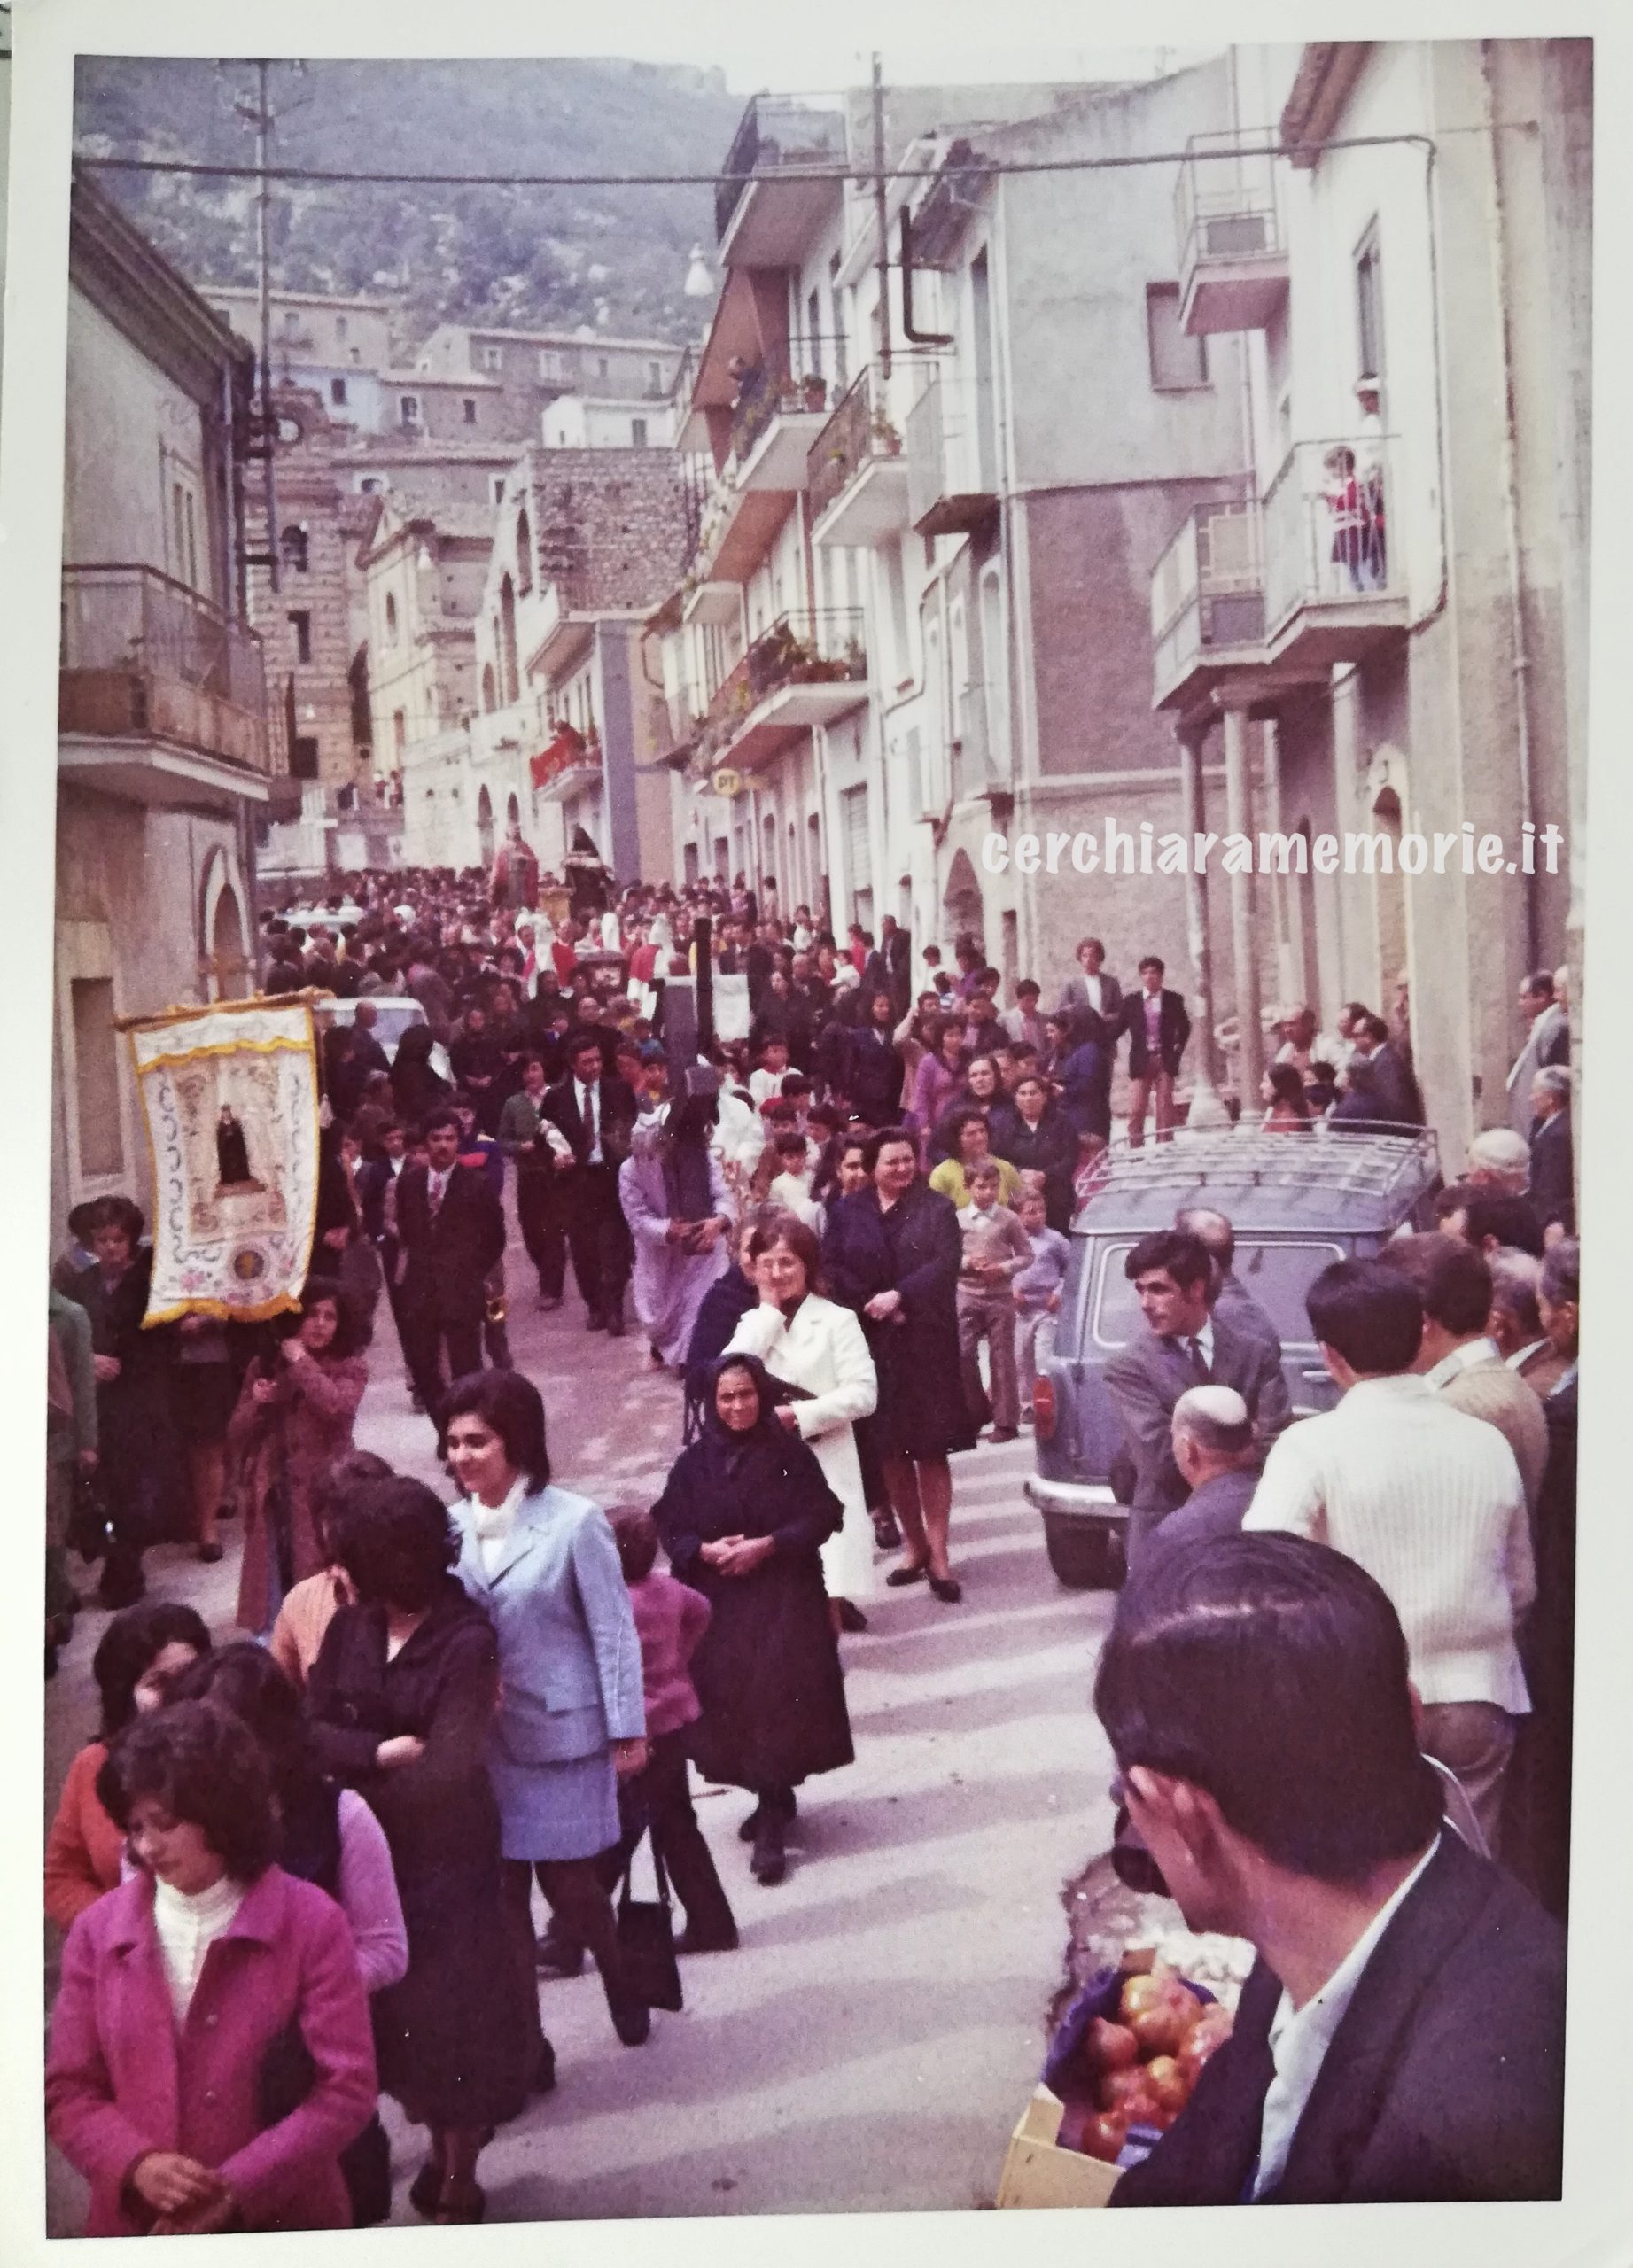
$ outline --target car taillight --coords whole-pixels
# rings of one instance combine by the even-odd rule
[[[1032,1396],[1035,1434],[1037,1438],[1047,1440],[1053,1437],[1056,1423],[1056,1408],[1054,1386],[1048,1379],[1040,1377],[1034,1380]]]

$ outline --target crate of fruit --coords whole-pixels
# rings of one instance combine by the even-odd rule
[[[1001,2207],[1104,2205],[1120,2171],[1143,2160],[1181,2110],[1203,2065],[1232,2031],[1232,2011],[1217,1993],[1145,1950],[1126,1953],[1119,1968],[1102,1969],[1077,1990],[1054,2029],[1041,2084],[1014,2132],[996,2202]]]

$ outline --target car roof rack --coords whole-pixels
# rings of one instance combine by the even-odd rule
[[[1089,1193],[1091,1198],[1155,1184],[1202,1185],[1213,1182],[1238,1187],[1320,1188],[1384,1198],[1412,1186],[1416,1194],[1432,1184],[1440,1172],[1437,1138],[1433,1130],[1353,1120],[1335,1129],[1318,1121],[1309,1136],[1250,1126],[1194,1131],[1178,1128],[1171,1139],[1131,1147],[1121,1141],[1108,1149]]]

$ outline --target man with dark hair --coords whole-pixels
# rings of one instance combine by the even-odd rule
[[[1458,1238],[1488,1258],[1498,1249],[1517,1249],[1540,1260],[1544,1247],[1542,1226],[1528,1198],[1501,1194],[1474,1184],[1456,1184],[1439,1193],[1435,1203],[1436,1224],[1446,1234]]]
[[[1544,1246],[1575,1234],[1573,1150],[1569,1109],[1571,1095],[1570,1073],[1562,1068],[1550,1067],[1537,1071],[1530,1084],[1534,1116],[1529,1131],[1531,1161],[1529,1201],[1542,1226]]]
[[[1000,1021],[1012,1041],[1029,1045],[1036,1052],[1045,1045],[1043,1020],[1040,1011],[1041,989],[1036,979],[1023,978],[1015,986],[1015,1007],[1001,1014]]]
[[[1512,1749],[1516,1723],[1530,1707],[1515,1637],[1536,1588],[1524,1489],[1512,1452],[1497,1429],[1451,1406],[1412,1370],[1420,1354],[1425,1312],[1415,1285],[1385,1260],[1349,1260],[1333,1263],[1311,1283],[1306,1307],[1324,1363],[1343,1395],[1336,1409],[1295,1425],[1274,1444],[1244,1528],[1291,1531],[1332,1545],[1367,1568],[1391,1597],[1408,1638],[1413,1680],[1423,1704],[1424,1746],[1458,1776],[1489,1845],[1497,1835],[1502,1777]]]
[[[459,1118],[451,1107],[429,1113],[422,1130],[428,1163],[404,1166],[396,1185],[395,1220],[400,1248],[400,1292],[394,1309],[414,1390],[441,1432],[439,1408],[447,1383],[482,1369],[486,1278],[504,1253],[507,1232],[501,1202],[484,1168],[461,1163],[462,1131]],[[443,1376],[442,1357],[446,1348],[448,1376]]]
[[[1214,1276],[1209,1253],[1198,1238],[1167,1230],[1143,1238],[1129,1254],[1124,1268],[1139,1301],[1145,1324],[1105,1365],[1105,1387],[1123,1424],[1135,1470],[1127,1537],[1129,1565],[1134,1567],[1149,1535],[1167,1514],[1185,1502],[1190,1489],[1175,1460],[1171,1437],[1172,1414],[1180,1397],[1191,1387],[1209,1383],[1233,1388],[1242,1396],[1262,1444],[1291,1421],[1290,1402],[1281,1369],[1279,1341],[1241,1330],[1213,1311]]]
[[[1124,997],[1118,980],[1105,970],[1106,948],[1100,938],[1089,936],[1080,940],[1075,953],[1078,971],[1066,980],[1056,1006],[1057,1015],[1073,1017],[1086,1008],[1100,1017],[1110,1031],[1118,1030]]]
[[[1297,1537],[1243,1534],[1159,1555],[1124,1591],[1099,1668],[1093,1701],[1118,1766],[1130,1818],[1192,1930],[1247,1938],[1259,1952],[1229,2038],[1204,2065],[1187,2104],[1147,2160],[1118,2179],[1112,2205],[1415,2202],[1559,2197],[1563,2176],[1564,1935],[1520,1888],[1442,1824],[1439,1782],[1419,1751],[1404,1636],[1386,1591],[1343,1556]]]
[[[1377,1016],[1363,1013],[1352,1024],[1352,1050],[1341,1076],[1344,1090],[1330,1115],[1334,1124],[1353,1122],[1365,1128],[1415,1128],[1425,1122],[1421,1099],[1412,1070],[1391,1037],[1388,1025]]]
[[[1146,1113],[1155,1098],[1156,1139],[1170,1140],[1175,1122],[1174,1087],[1192,1026],[1181,994],[1163,985],[1164,964],[1157,955],[1147,954],[1138,963],[1142,989],[1123,1002],[1120,1022],[1112,1029],[1129,1037],[1128,1068],[1131,1083],[1127,1138],[1131,1147],[1143,1146]]]
[[[561,1210],[575,1278],[587,1310],[587,1329],[621,1338],[625,1330],[623,1302],[634,1258],[631,1240],[618,1197],[618,1174],[629,1152],[637,1110],[635,1097],[623,1078],[603,1076],[603,1051],[595,1033],[587,1029],[570,1034],[564,1045],[569,1075],[545,1094],[540,1111],[565,1138],[569,1155],[556,1150],[552,1169],[558,1175]]]
[[[1423,1338],[1413,1368],[1448,1404],[1495,1426],[1509,1444],[1520,1470],[1528,1510],[1534,1516],[1547,1454],[1547,1428],[1537,1396],[1502,1359],[1487,1330],[1493,1300],[1493,1272],[1484,1255],[1471,1245],[1444,1234],[1423,1234],[1396,1240],[1388,1247],[1384,1257],[1416,1286],[1424,1307]]]

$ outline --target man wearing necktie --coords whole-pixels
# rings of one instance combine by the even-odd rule
[[[447,1383],[483,1368],[482,1330],[486,1314],[485,1279],[503,1253],[507,1232],[502,1207],[484,1169],[460,1164],[461,1123],[452,1109],[433,1110],[424,1125],[426,1165],[405,1165],[396,1184],[395,1218],[402,1281],[396,1304],[400,1336],[415,1391],[438,1425],[440,1403]]]
[[[1172,1410],[1182,1394],[1197,1385],[1215,1384],[1233,1388],[1246,1402],[1261,1453],[1291,1418],[1290,1399],[1282,1370],[1279,1344],[1262,1332],[1248,1332],[1214,1310],[1215,1277],[1209,1253],[1198,1237],[1178,1231],[1162,1231],[1142,1239],[1129,1254],[1124,1266],[1141,1308],[1143,1324],[1105,1365],[1105,1386],[1124,1425],[1135,1474],[1127,1537],[1128,1565],[1134,1568],[1148,1534],[1190,1493],[1172,1454]]]
[[[1248,1939],[1258,1952],[1227,2039],[1207,2061],[1184,2108],[1149,2156],[1118,2179],[1112,2206],[1457,2202],[1561,2196],[1565,2025],[1565,1932],[1516,1882],[1461,1839],[1436,1769],[1422,1757],[1403,1627],[1383,1588],[1349,1557],[1303,1536],[1251,1533],[1208,1538],[1156,1554],[1124,1591],[1099,1666],[1093,1703],[1118,1767],[1116,1795],[1190,1930]]]
[[[624,1298],[633,1260],[632,1241],[618,1199],[618,1174],[628,1151],[637,1110],[636,1098],[624,1080],[605,1075],[601,1044],[582,1029],[564,1042],[568,1075],[546,1093],[540,1110],[564,1135],[572,1154],[556,1158],[562,1212],[575,1280],[587,1309],[587,1328],[620,1337],[624,1332]]]

